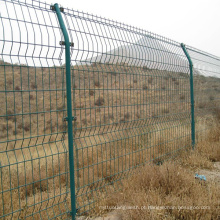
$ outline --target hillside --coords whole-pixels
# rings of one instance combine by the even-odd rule
[[[73,113],[77,118],[77,129],[102,124],[116,125],[122,123],[145,123],[154,120],[170,120],[170,116],[174,120],[180,120],[190,114],[190,91],[189,78],[188,74],[164,71],[142,67],[129,66],[121,64],[115,65],[97,64],[92,65],[76,66],[72,68],[75,96],[73,103]],[[6,139],[6,136],[24,135],[25,136],[41,134],[59,133],[63,131],[65,124],[62,119],[66,116],[66,99],[65,71],[63,67],[45,68],[36,68],[21,66],[9,66],[5,67],[1,66],[0,96],[1,108],[1,138]],[[197,75],[194,77],[195,85],[195,100],[201,99],[195,103],[198,110],[203,112],[207,105],[213,105],[219,100],[220,90],[218,83],[219,79]]]

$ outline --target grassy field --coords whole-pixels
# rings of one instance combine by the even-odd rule
[[[88,210],[96,209],[98,199],[106,196],[106,191],[120,189],[125,190],[131,188],[129,194],[134,197],[130,192],[134,192],[128,182],[122,182],[125,176],[146,163],[160,164],[169,158],[181,153],[191,146],[190,108],[190,93],[189,76],[185,73],[158,70],[154,70],[122,64],[113,65],[107,64],[93,64],[93,65],[76,66],[72,67],[73,101],[73,115],[77,117],[77,121],[73,122],[74,128],[75,161],[77,196],[77,206],[82,214]],[[67,125],[64,120],[66,113],[65,71],[63,67],[43,68],[37,68],[5,64],[1,63],[0,70],[0,145],[0,160],[1,164],[0,181],[0,216],[5,215],[5,218],[47,219],[52,217],[63,218],[67,217],[70,203],[69,194],[69,173],[67,141]],[[199,165],[203,161],[211,167],[209,160],[219,155],[219,147],[216,133],[219,128],[216,122],[219,112],[219,102],[220,96],[219,79],[195,75],[196,129],[205,132],[197,133],[197,140],[202,144],[202,140],[212,144],[202,150],[201,144],[197,147],[203,152],[198,160]],[[173,176],[172,184],[179,179],[175,175],[173,164],[155,167],[148,166],[142,169],[149,169],[149,173],[153,172],[158,176],[168,169]],[[116,196],[115,199],[103,200],[107,203],[116,204],[122,198]],[[187,163],[192,164],[190,157],[181,155]],[[161,175],[161,180],[157,178],[153,181],[167,181],[166,176]],[[181,171],[185,169],[182,163],[175,168]],[[154,189],[158,194],[157,200],[162,199],[160,192]],[[189,183],[185,182],[179,186],[183,188]],[[185,177],[187,181],[193,175]],[[182,173],[180,179],[185,176]]]

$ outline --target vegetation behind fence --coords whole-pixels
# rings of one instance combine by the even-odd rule
[[[161,164],[181,151],[194,146],[194,143],[206,135],[206,129],[215,123],[215,114],[220,108],[220,58],[161,36],[134,27],[86,13],[59,7],[56,3],[52,6],[35,0],[18,1],[0,0],[0,49],[1,53],[0,70],[0,212],[0,218],[11,219],[34,219],[74,218],[76,210],[78,215],[86,215],[109,189],[119,190],[122,186],[120,181],[137,168],[147,163]]]

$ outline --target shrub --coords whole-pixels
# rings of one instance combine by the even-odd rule
[[[174,84],[178,86],[179,85],[179,81],[175,81],[175,83]]]
[[[152,84],[153,80],[153,78],[151,77],[149,78],[148,79],[148,83],[151,84]]]
[[[183,94],[181,94],[180,97],[181,100],[185,100],[185,95]]]
[[[30,130],[30,123],[25,123],[23,127],[24,131],[26,131],[26,132]]]
[[[19,86],[17,85],[15,88],[16,91],[20,91],[21,90]]]
[[[215,99],[213,95],[210,95],[209,97],[210,101],[213,101]]]
[[[198,105],[199,108],[201,109],[206,107],[207,105],[208,104],[204,102],[200,102]]]
[[[37,85],[35,83],[31,83],[31,89],[37,89]]]
[[[29,98],[30,100],[34,100],[34,96],[31,94],[30,93]]]
[[[150,70],[147,66],[143,66],[143,71],[145,72]]]
[[[169,113],[169,109],[167,108],[163,108],[162,111],[163,114],[168,114]]]
[[[95,80],[94,83],[94,84],[96,87],[100,87],[101,84],[100,84],[99,80]]]
[[[169,79],[169,76],[164,76],[164,79],[167,80]]]
[[[124,119],[128,120],[130,118],[130,114],[129,113],[125,113],[124,118]]]
[[[215,107],[214,109],[214,113],[219,122],[220,122],[220,107]]]
[[[8,111],[7,109],[7,120],[13,120],[14,122],[14,115],[13,117],[14,113],[13,111],[9,109]]]
[[[104,103],[104,98],[103,97],[99,97],[95,102],[95,105],[100,106],[102,106]]]
[[[146,84],[144,84],[142,88],[143,90],[147,90],[148,88]]]
[[[92,96],[93,96],[95,92],[93,91],[95,90],[89,90],[89,95]]]

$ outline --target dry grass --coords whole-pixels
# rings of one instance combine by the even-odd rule
[[[183,94],[181,94],[180,97],[181,100],[185,100],[185,95]]]
[[[153,77],[149,77],[148,79],[148,83],[151,84],[152,84],[153,80]]]
[[[95,90],[89,90],[89,95],[92,96],[93,96],[95,92],[93,91]]]
[[[168,114],[169,113],[169,109],[168,108],[164,108],[160,111],[164,114]]]
[[[100,87],[101,85],[100,81],[97,79],[94,81],[94,84],[96,87]]]
[[[168,219],[217,219],[220,194],[220,187],[214,183],[202,184],[194,178],[194,174],[185,169],[180,166],[170,163],[166,163],[162,166],[146,166],[137,173],[132,176],[128,181],[123,181],[123,188],[121,192],[116,194],[113,193],[100,204],[100,206],[138,206],[140,209],[121,211],[122,219],[159,219],[163,218]],[[172,207],[169,209],[153,210],[148,208],[148,206],[161,207]],[[180,211],[179,207],[201,207],[197,209],[192,210],[184,208]],[[203,207],[207,207],[208,205],[211,209],[201,209]],[[141,207],[145,207],[145,209],[141,209]]]
[[[127,180],[123,180],[123,187],[120,193],[109,192],[107,197],[103,198],[95,210],[96,215],[101,215],[114,210],[114,207],[137,207],[124,210],[117,210],[115,213],[123,219],[187,219],[217,219],[219,215],[220,187],[219,183],[213,182],[209,180],[206,182],[199,181],[194,177],[196,169],[205,168],[212,169],[213,167],[212,161],[220,161],[219,153],[220,145],[220,141],[215,139],[219,137],[219,126],[218,129],[211,130],[206,141],[198,144],[195,151],[181,152],[179,156],[172,161],[166,162],[161,166],[145,165],[143,168],[137,169],[135,173]],[[159,209],[148,208],[150,207],[159,207]],[[202,207],[209,207],[207,208],[202,209]]]
[[[148,86],[144,84],[142,87],[143,90],[147,90],[148,88]]]
[[[104,103],[104,98],[103,97],[99,97],[95,102],[95,105],[100,106],[102,106]]]

